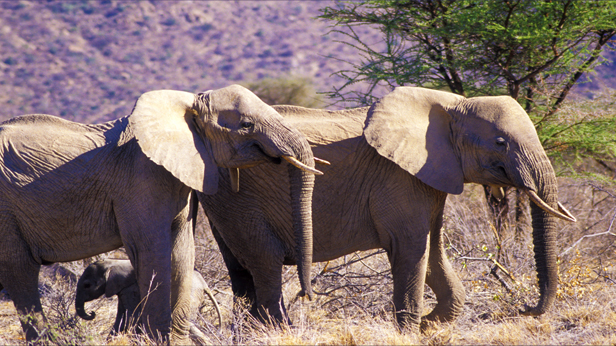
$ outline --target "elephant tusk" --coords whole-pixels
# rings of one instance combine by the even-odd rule
[[[304,164],[295,158],[291,156],[282,156],[284,159],[296,167],[305,171],[308,172],[318,175],[323,175],[323,172],[320,171],[310,167]]]
[[[229,172],[231,185],[231,188],[233,192],[239,192],[239,168],[228,168]]]
[[[542,209],[551,214],[562,219],[573,222],[578,221],[565,209],[559,204],[559,209],[564,210],[565,214],[562,213],[556,210],[551,207],[537,195],[535,191],[526,189],[522,190],[527,193],[530,199],[538,206]]]
[[[318,158],[314,157],[314,159],[315,163],[329,166],[330,165],[332,164],[328,161]]]
[[[565,215],[571,218],[572,219],[571,221],[575,222],[577,221],[575,217],[559,202],[558,203],[558,207],[560,212],[561,212]]]
[[[502,200],[504,197],[505,193],[503,188],[495,185],[490,185],[492,195],[498,200]]]

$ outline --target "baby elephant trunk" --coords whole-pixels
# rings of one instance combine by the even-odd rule
[[[85,302],[91,300],[86,299],[86,296],[84,291],[80,289],[78,289],[76,295],[75,304],[75,308],[78,316],[83,319],[88,320],[93,320],[96,316],[95,312],[91,312],[91,314],[88,314],[85,310]]]

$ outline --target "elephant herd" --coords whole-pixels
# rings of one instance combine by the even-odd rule
[[[124,246],[130,261],[97,262],[88,267],[78,282],[76,313],[87,320],[95,316],[84,311],[84,302],[103,296],[118,295],[118,311],[113,332],[125,331],[127,320],[135,320],[138,330],[180,345],[199,332],[189,321],[208,290],[201,276],[194,271],[195,251],[193,233],[199,203],[205,212],[229,272],[234,295],[248,298],[255,318],[289,321],[282,296],[282,265],[297,264],[302,294],[311,297],[311,262],[327,261],[353,252],[378,248],[386,249],[393,276],[393,304],[400,331],[416,332],[423,321],[450,321],[460,314],[465,300],[464,287],[446,257],[441,232],[446,194],[461,194],[464,182],[487,185],[496,190],[509,185],[527,193],[532,201],[533,238],[540,296],[538,304],[524,312],[535,316],[548,310],[556,297],[558,276],[556,258],[557,219],[576,220],[558,201],[556,176],[528,116],[515,100],[505,96],[468,98],[445,92],[415,87],[399,87],[369,107],[335,111],[288,106],[269,106],[247,89],[236,85],[197,94],[170,90],[151,91],[140,96],[129,116],[102,124],[86,125],[47,115],[25,115],[0,123],[0,289],[5,288],[13,301],[28,341],[44,337],[46,321],[37,289],[40,266],[91,257]],[[436,293],[437,305],[428,315],[422,316],[425,283]]]

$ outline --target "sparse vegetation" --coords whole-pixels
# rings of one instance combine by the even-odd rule
[[[285,78],[267,78],[254,82],[246,83],[246,87],[252,91],[266,103],[272,105],[293,105],[311,108],[320,108],[323,104],[321,96],[316,93],[311,80],[304,77],[289,77]]]

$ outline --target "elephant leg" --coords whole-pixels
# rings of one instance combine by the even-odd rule
[[[427,261],[427,255],[423,249],[425,249],[426,244],[418,244],[410,251],[398,252],[388,256],[391,264],[394,288],[393,293],[393,298],[396,320],[400,329],[417,333],[423,311],[423,300]]]
[[[111,335],[115,335],[121,332],[125,334],[128,330],[128,326],[130,322],[126,308],[123,303],[122,297],[118,293],[118,301],[116,317],[113,328],[112,327]]]
[[[137,281],[139,294],[141,298],[140,309],[140,319],[137,324],[136,332],[145,332],[155,339],[160,337],[164,340],[168,340],[171,326],[171,307],[170,303],[171,293],[171,268],[170,264],[171,256],[171,235],[169,230],[164,231],[158,227],[149,227],[143,225],[127,226],[123,227],[123,223],[119,222],[121,230],[131,230],[122,234],[124,246],[134,268]],[[148,228],[153,231],[148,233]],[[168,224],[170,228],[171,221]]]
[[[42,310],[42,307],[38,290],[38,275],[40,266],[31,265],[27,268],[21,267],[19,275],[13,275],[13,273],[4,273],[0,278],[5,284],[5,288],[9,294],[13,302],[18,313],[21,324],[26,336],[26,340],[32,341],[40,337],[46,326],[46,320]]]
[[[246,299],[250,307],[250,314],[257,317],[256,293],[253,278],[249,271],[241,265],[241,264],[233,254],[222,238],[215,226],[210,223],[212,233],[217,243],[230,276],[234,297]]]
[[[195,253],[193,229],[193,222],[189,218],[194,217],[193,208],[197,208],[198,204],[194,203],[190,203],[176,219],[173,223],[172,234],[172,248],[171,265],[172,271],[171,279],[172,333],[173,342],[177,344],[183,344],[189,341],[189,331],[191,326],[190,317],[193,310],[192,303],[192,292],[193,276]],[[196,196],[193,197],[196,202]]]
[[[421,183],[415,178],[396,171],[390,179],[399,183],[383,186],[376,190],[371,201],[371,214],[383,248],[387,251],[391,267],[393,279],[393,299],[396,319],[400,329],[416,333],[418,332],[423,313],[425,284],[429,254],[430,240],[430,231],[442,215],[442,209],[445,202],[446,194],[437,192]]]
[[[441,226],[437,225],[439,227],[434,227],[430,235],[430,247],[426,283],[432,290],[436,296],[437,300],[437,305],[428,315],[424,317],[424,321],[437,321],[444,322],[454,320],[462,311],[465,299],[465,290],[460,279],[453,269],[445,253],[442,235]]]
[[[283,262],[285,254],[283,245],[264,220],[261,220],[258,216],[253,218],[252,233],[261,235],[258,237],[250,237],[249,239],[252,243],[248,246],[241,246],[241,253],[244,259],[238,258],[244,268],[248,269],[253,279],[256,302],[257,307],[255,317],[264,322],[272,322],[276,324],[283,322],[290,323],[284,305],[282,290],[282,274]]]
[[[270,322],[275,324],[284,323],[292,324],[288,317],[284,303],[282,292],[282,260],[281,262],[265,268],[260,268],[258,274],[254,275],[254,280],[257,302],[257,310],[256,317],[266,323]]]
[[[46,319],[43,312],[38,289],[38,279],[40,268],[40,264],[34,261],[30,256],[31,251],[27,245],[19,235],[18,231],[11,231],[10,226],[7,230],[7,222],[1,222],[4,226],[2,238],[0,241],[0,274],[0,281],[10,296],[17,311],[24,332],[28,341],[33,341],[40,337],[46,326]]]
[[[137,191],[126,190],[122,197],[114,200],[114,211],[124,246],[134,268],[142,304],[139,327],[155,339],[161,338],[165,342],[181,343],[187,339],[189,324],[182,319],[189,316],[191,297],[192,272],[194,265],[194,250],[191,217],[190,189],[178,181],[161,168],[160,176],[156,176],[158,184],[150,184]],[[169,340],[177,336],[179,341]],[[172,309],[177,310],[172,316]]]

